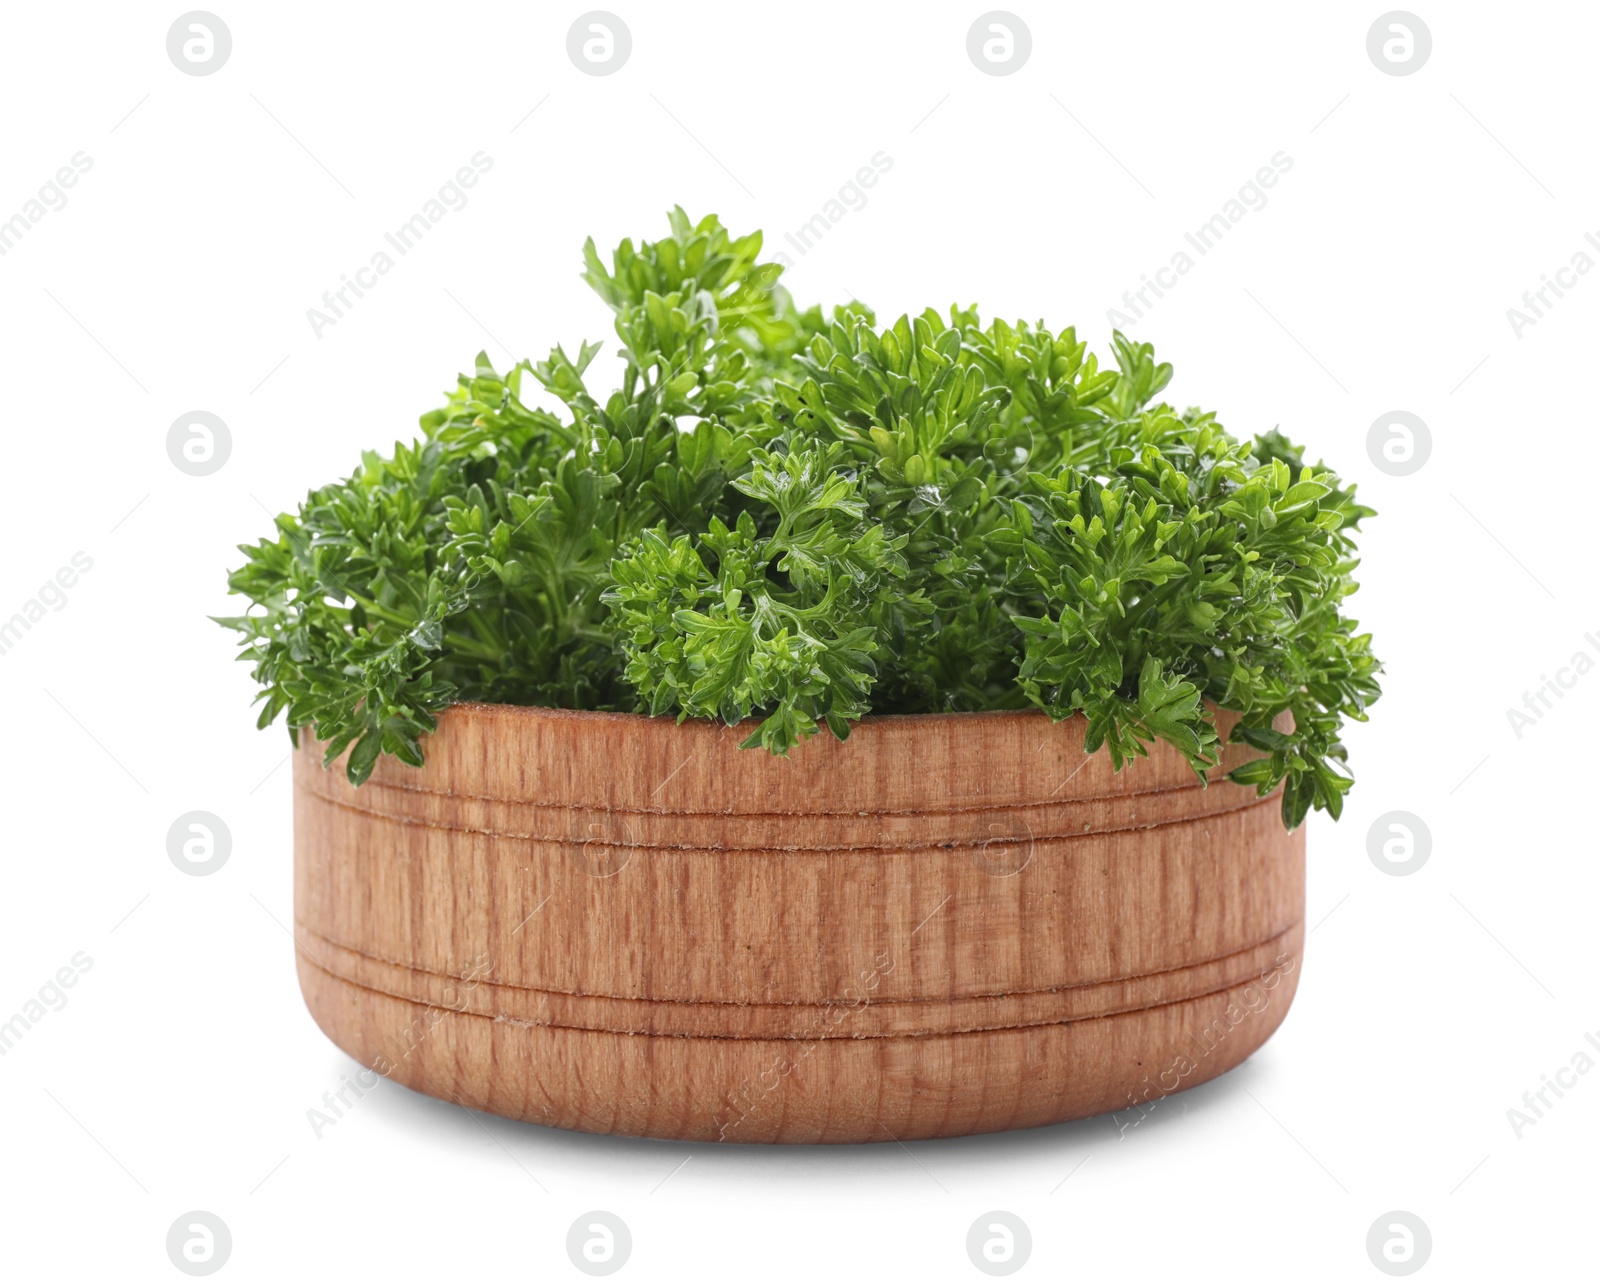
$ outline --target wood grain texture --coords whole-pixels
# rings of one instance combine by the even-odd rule
[[[1304,908],[1304,831],[1285,833],[1274,797],[1218,781],[1203,789],[1180,755],[1164,745],[1116,775],[1104,753],[1085,757],[1081,720],[1053,724],[1038,712],[866,718],[843,744],[824,733],[783,759],[737,748],[747,730],[634,716],[467,704],[445,711],[418,770],[387,760],[356,790],[307,736],[295,758],[296,938],[301,989],[319,1026],[351,1056],[418,1090],[496,1114],[587,1131],[702,1140],[841,1142],[945,1136],[1026,1127],[1118,1109],[1195,1085],[1240,1063],[1280,1024],[1298,983]],[[1224,769],[1255,753],[1231,747]]]

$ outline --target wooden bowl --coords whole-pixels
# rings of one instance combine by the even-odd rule
[[[824,732],[782,759],[737,746],[749,730],[632,715],[466,704],[444,711],[419,770],[386,758],[359,790],[304,735],[294,764],[297,962],[305,1001],[324,1032],[355,1059],[417,1090],[494,1114],[583,1131],[697,1140],[847,1142],[938,1137],[1021,1128],[1124,1109],[1210,1079],[1245,1060],[1279,1025],[1295,992],[1304,928],[1304,830],[1286,834],[1276,799],[1221,781],[1205,787],[1167,745],[1116,774],[1105,752],[1086,757],[1081,719],[1055,725],[1039,712],[865,718],[843,744]],[[1225,768],[1257,753],[1230,747]]]

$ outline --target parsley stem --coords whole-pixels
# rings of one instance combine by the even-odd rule
[[[481,641],[455,632],[444,631],[441,640],[457,651],[496,665],[503,664],[504,658],[503,651]],[[421,624],[414,619],[386,608],[346,588],[344,593],[361,606],[368,615],[409,631]]]

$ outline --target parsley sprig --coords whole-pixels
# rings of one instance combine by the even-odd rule
[[[216,620],[240,633],[260,691],[262,728],[284,713],[292,733],[309,726],[359,785],[384,753],[416,766],[437,712],[458,699],[759,721],[746,744],[781,754],[825,725],[841,739],[861,714],[1040,708],[1057,720],[1083,713],[1090,753],[1105,748],[1118,768],[1160,739],[1179,749],[1201,777],[1221,759],[1213,707],[1241,713],[1230,737],[1262,752],[1230,775],[1264,795],[1283,783],[1282,818],[1292,829],[1315,807],[1337,816],[1351,783],[1339,731],[1378,698],[1378,661],[1342,605],[1355,586],[1356,490],[1276,431],[1237,440],[1210,413],[1156,402],[1172,369],[1118,333],[1105,370],[1074,331],[931,309],[881,328],[865,305],[799,309],[760,256],[760,234],[733,238],[713,216],[695,223],[675,209],[668,238],[618,247],[607,264],[588,242],[584,276],[612,311],[625,367],[620,387],[602,398],[584,380],[599,343],[497,372],[482,353],[413,440],[308,496],[229,578],[251,611]]]

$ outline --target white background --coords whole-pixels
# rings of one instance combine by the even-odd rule
[[[1403,1208],[1432,1229],[1431,1281],[1506,1284],[1594,1270],[1577,1231],[1593,1218],[1600,1069],[1587,1075],[1518,1139],[1506,1115],[1598,1032],[1593,738],[1600,672],[1517,738],[1504,712],[1600,633],[1594,567],[1596,273],[1517,339],[1505,312],[1600,232],[1593,65],[1600,11],[1580,5],[1425,6],[1434,50],[1415,75],[1382,75],[1365,51],[1380,5],[1019,5],[1034,51],[1015,75],[980,75],[965,50],[980,4],[614,4],[632,31],[632,58],[613,76],[582,75],[566,55],[579,5],[214,3],[234,46],[215,75],[181,75],[165,52],[177,5],[8,5],[0,38],[0,220],[12,216],[79,150],[93,169],[0,260],[5,407],[0,619],[16,611],[78,550],[94,567],[0,662],[7,828],[0,1019],[82,950],[94,966],[0,1062],[7,1128],[0,1177],[3,1276],[14,1283],[177,1283],[163,1243],[175,1216],[203,1208],[227,1221],[235,1247],[217,1282],[583,1282],[563,1246],[572,1219],[595,1207],[623,1217],[635,1242],[622,1276],[645,1282],[983,1282],[963,1248],[973,1218],[1003,1208],[1029,1223],[1034,1251],[1017,1282],[1379,1283],[1364,1242],[1377,1215]],[[224,570],[306,491],[407,435],[482,346],[498,364],[609,335],[607,312],[578,279],[583,238],[659,237],[674,202],[780,244],[880,150],[894,167],[786,278],[801,302],[860,297],[891,317],[954,301],[1079,329],[1105,355],[1111,309],[1280,150],[1294,168],[1132,331],[1178,368],[1168,398],[1212,407],[1241,435],[1278,425],[1355,480],[1370,505],[1358,612],[1386,663],[1385,698],[1349,739],[1358,783],[1341,824],[1310,824],[1309,939],[1298,1000],[1278,1036],[1234,1074],[1172,1099],[1123,1139],[1110,1118],[972,1140],[838,1148],[724,1147],[595,1138],[469,1115],[385,1082],[317,1140],[306,1114],[356,1066],[318,1032],[297,995],[290,938],[290,787],[283,730],[253,731],[250,679],[208,614],[231,611]],[[410,256],[319,339],[305,314],[479,150],[494,167]],[[234,851],[213,877],[181,875],[165,853],[168,825],[196,808],[227,820]],[[223,470],[189,478],[166,457],[168,426],[193,408],[222,416],[234,441]],[[1366,456],[1368,427],[1400,408],[1432,428],[1432,457],[1409,477],[1385,476]],[[1424,818],[1434,846],[1421,872],[1395,878],[1368,860],[1368,829],[1390,809]]]

